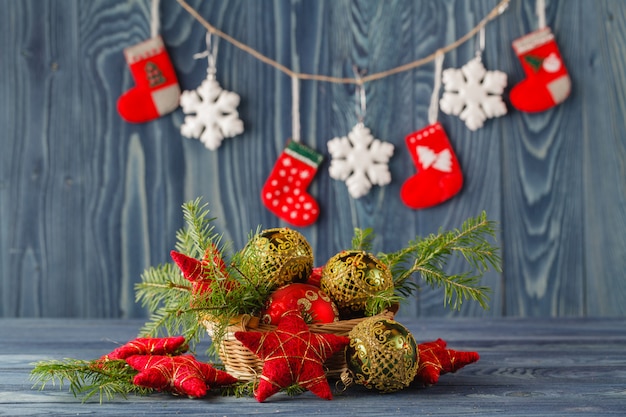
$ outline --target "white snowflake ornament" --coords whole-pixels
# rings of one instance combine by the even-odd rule
[[[442,71],[442,81],[444,85],[444,93],[440,101],[440,108],[444,113],[459,116],[470,130],[474,131],[483,126],[484,122],[487,118],[498,117],[507,114],[507,108],[501,96],[507,84],[507,74],[500,71],[487,71],[482,63],[480,56],[478,56],[459,69],[450,68]]]
[[[373,185],[387,185],[391,180],[391,175],[388,168],[388,162],[394,151],[393,144],[376,139],[372,135],[369,128],[365,127],[363,123],[357,123],[347,136],[334,138],[327,143],[328,150],[332,157],[329,172],[330,176],[334,179],[345,181],[351,196],[356,199],[366,195]]]
[[[213,77],[208,76],[196,90],[185,91],[181,94],[180,103],[183,111],[186,115],[180,129],[182,135],[189,138],[198,138],[209,150],[215,150],[220,146],[224,138],[235,136],[244,132],[243,122],[240,120],[236,109],[240,101],[240,96],[233,92],[223,90],[219,84]]]

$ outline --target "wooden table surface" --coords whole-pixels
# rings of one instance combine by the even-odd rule
[[[52,415],[145,416],[170,415],[227,416],[256,415],[323,416],[456,415],[540,416],[626,415],[626,319],[460,319],[400,320],[420,343],[442,337],[452,349],[478,351],[482,359],[456,373],[443,375],[437,385],[426,388],[413,386],[393,394],[379,394],[357,386],[336,394],[332,401],[321,400],[308,392],[293,398],[281,393],[261,404],[252,398],[223,397],[215,393],[202,399],[190,399],[161,394],[108,401],[83,403],[64,388],[49,387],[42,391],[33,388],[29,375],[34,361],[69,358],[94,359],[136,336],[142,321],[44,319],[0,319],[0,415]]]

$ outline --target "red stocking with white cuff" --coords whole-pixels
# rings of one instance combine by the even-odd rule
[[[181,92],[173,66],[167,53],[161,37],[157,36],[125,49],[124,54],[136,85],[121,96],[117,103],[118,112],[124,120],[134,123],[141,123],[149,121],[171,112],[178,107]]]
[[[550,28],[545,27],[515,40],[512,45],[522,64],[526,78],[511,89],[510,96],[511,104],[520,111],[529,112],[539,112],[544,111],[563,102],[569,96],[571,89],[571,81],[555,40]]]
[[[313,224],[319,216],[319,207],[317,202],[306,190],[313,178],[324,156],[311,149],[295,141],[289,141],[276,163],[262,189],[261,196],[263,203],[274,215],[295,226],[304,227]]]
[[[459,192],[463,184],[463,176],[459,163],[441,123],[437,122],[408,135],[405,140],[418,171],[415,175],[406,180],[401,189],[401,198],[404,204],[413,209],[421,209],[431,207],[442,203],[451,198]]]

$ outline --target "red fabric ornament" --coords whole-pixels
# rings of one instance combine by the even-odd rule
[[[137,338],[114,350],[100,359],[104,360],[122,360],[134,355],[171,355],[183,353],[188,349],[183,336],[173,336],[175,337],[152,338]]]
[[[165,48],[162,38],[158,36],[124,49],[124,55],[135,82],[135,86],[125,93],[118,99],[117,106],[119,114],[124,120],[134,123],[141,123],[149,121],[171,112],[178,107],[181,92],[173,65]]]
[[[142,355],[136,355],[125,359],[129,365],[139,372],[133,379],[133,383],[139,386],[156,389],[158,391],[165,391],[197,398],[205,396],[207,391],[213,386],[227,385],[237,382],[236,378],[225,372],[214,368],[210,365],[196,360],[192,355],[168,356]]]
[[[314,267],[309,277],[306,282],[308,284],[313,285],[317,287],[320,287],[320,281],[321,279],[324,266],[319,266],[321,267]]]
[[[263,323],[268,324],[278,324],[281,318],[287,311],[296,310],[300,311],[309,323],[331,323],[339,320],[339,312],[334,302],[320,288],[310,284],[302,283],[292,283],[283,286],[273,292],[269,297],[266,303],[265,308],[261,315]]]
[[[520,111],[529,112],[539,112],[544,111],[561,103],[569,96],[571,89],[571,81],[552,33],[549,27],[545,27],[515,40],[512,44],[514,50],[519,58],[526,75],[525,79],[513,87],[510,93],[511,104]]]
[[[202,294],[210,290],[210,286],[213,279],[210,275],[210,267],[211,263],[222,276],[226,276],[226,266],[221,256],[215,247],[211,247],[206,250],[203,260],[201,261],[173,250],[170,253],[171,257],[181,270],[185,278],[192,283],[192,293],[194,296]],[[227,289],[231,289],[234,283],[231,281],[226,281]]]
[[[309,390],[321,398],[331,400],[332,394],[324,370],[323,362],[336,352],[344,348],[349,342],[349,338],[332,334],[312,334],[299,312],[293,311],[284,314],[276,330],[269,332],[243,331],[235,332],[235,337],[244,345],[264,361],[262,374],[254,397],[261,403],[280,390],[295,383],[301,387]]]
[[[306,191],[314,176],[324,156],[314,150],[294,141],[289,142],[276,162],[274,167],[262,189],[261,196],[262,201],[268,210],[281,219],[297,227],[304,227],[313,224],[319,216],[319,207],[317,201]]]
[[[411,133],[405,138],[406,144],[417,168],[418,172],[413,176],[406,180],[401,189],[401,198],[404,204],[413,209],[423,209],[443,203],[453,197],[461,190],[463,183],[463,175],[459,163],[445,131],[439,121],[416,132]]]
[[[479,360],[479,356],[477,352],[467,351],[465,352],[446,349],[447,343],[440,338],[435,341],[418,344],[419,360],[419,364],[414,381],[422,383],[426,385],[433,385],[437,383],[440,375],[450,372],[455,372],[465,366]]]

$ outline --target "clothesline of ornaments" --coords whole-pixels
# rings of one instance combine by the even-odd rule
[[[443,126],[438,121],[438,111],[458,116],[472,132],[482,127],[487,119],[506,115],[508,110],[501,97],[507,85],[507,74],[500,71],[487,71],[482,61],[485,39],[485,26],[507,9],[511,0],[502,0],[472,29],[454,42],[421,59],[384,71],[366,75],[354,67],[354,79],[296,72],[214,27],[184,0],[176,0],[190,15],[207,29],[207,50],[193,58],[207,57],[207,78],[194,90],[181,91],[174,68],[158,31],[158,0],[152,0],[151,39],[125,49],[124,54],[137,85],[118,99],[118,111],[126,121],[138,123],[149,121],[171,112],[180,106],[185,116],[180,132],[184,137],[199,139],[208,150],[216,150],[224,139],[242,134],[245,128],[237,110],[240,100],[239,94],[222,89],[216,78],[217,40],[222,39],[291,77],[292,83],[292,134],[261,190],[261,199],[266,208],[279,218],[296,227],[310,226],[318,219],[320,211],[317,201],[307,190],[325,156],[300,141],[300,80],[309,80],[356,85],[357,123],[347,135],[328,140],[327,148],[331,158],[329,173],[331,178],[345,182],[350,196],[355,199],[366,196],[374,185],[383,186],[392,182],[388,164],[394,152],[394,145],[376,138],[364,123],[366,104],[365,84],[435,61],[434,85],[428,115],[428,126],[406,136],[406,145],[417,169],[416,173],[404,181],[400,194],[402,202],[411,209],[423,209],[444,203],[459,193],[463,185],[463,172]],[[513,41],[512,46],[523,67],[526,77],[511,89],[509,96],[512,106],[522,112],[542,112],[562,103],[571,93],[571,81],[552,32],[546,24],[544,0],[536,0],[538,29]],[[442,70],[445,53],[478,36],[476,56],[462,67]],[[445,93],[438,98],[443,83]]]

